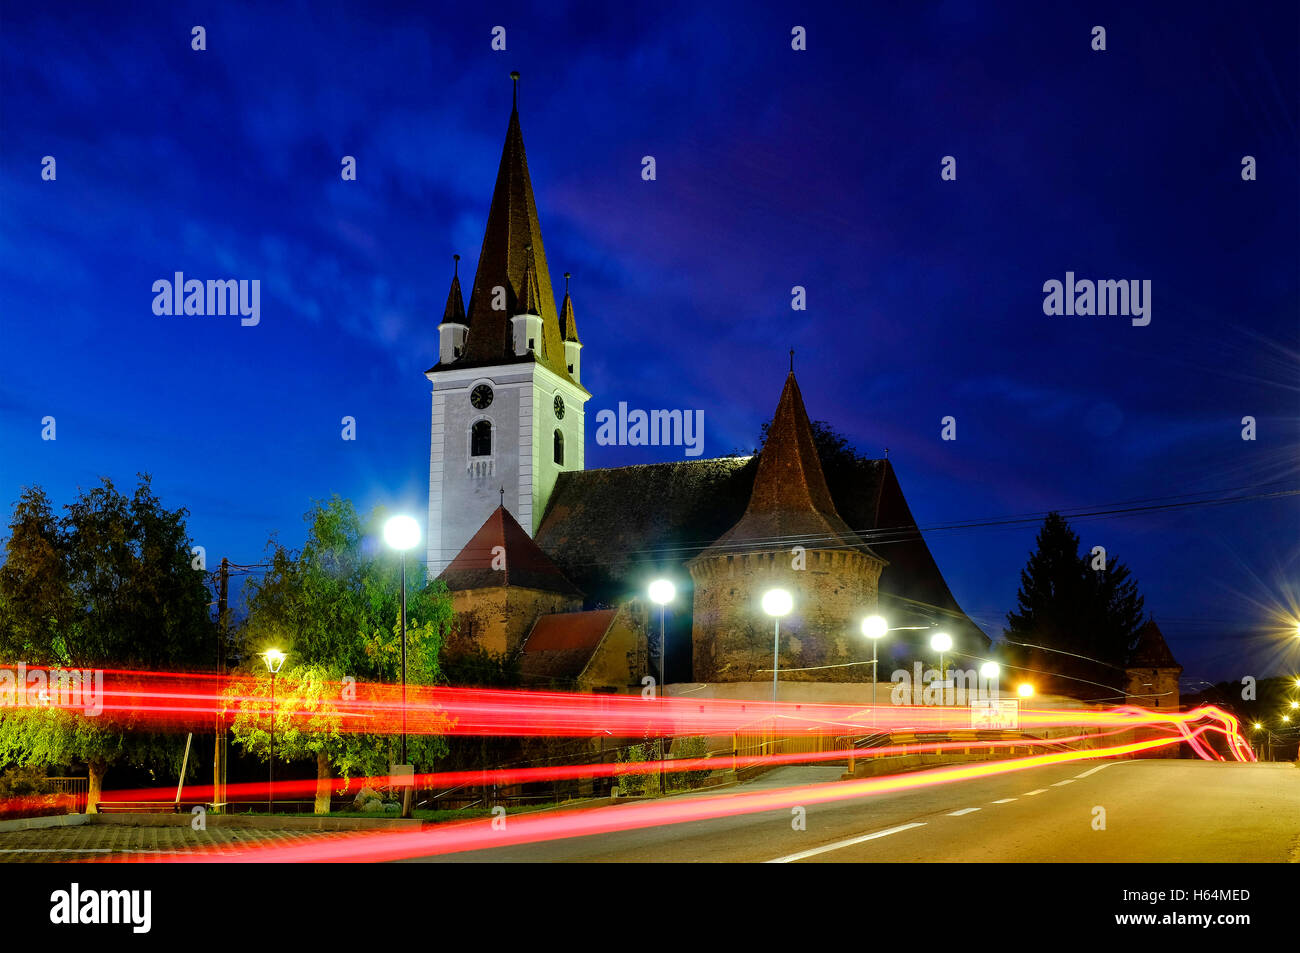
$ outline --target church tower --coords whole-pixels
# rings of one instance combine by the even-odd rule
[[[463,303],[457,262],[439,330],[439,361],[425,373],[432,385],[428,568],[431,578],[442,571],[501,504],[530,536],[535,533],[560,471],[584,469],[584,407],[591,394],[581,385],[580,349],[567,275],[562,314],[557,311],[527,164],[517,105],[518,73],[512,73],[514,100],[468,306]]]
[[[759,457],[753,488],[744,515],[723,536],[686,564],[694,583],[692,639],[694,678],[699,681],[764,681],[771,678],[774,625],[759,609],[764,592],[779,585],[793,594],[794,612],[781,621],[779,654],[783,680],[852,681],[870,677],[870,670],[845,664],[861,661],[860,622],[877,607],[879,578],[887,564],[844,522],[831,499],[800,390],[791,369]]]

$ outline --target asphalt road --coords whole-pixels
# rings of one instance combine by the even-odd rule
[[[805,830],[796,830],[789,809],[426,858],[430,862],[1049,862],[1300,862],[1300,769],[1290,764],[1245,764],[1174,760],[1087,761],[1029,769],[1010,774],[806,807]],[[825,782],[838,777],[838,768],[789,766],[726,792],[739,792]],[[617,813],[625,806],[598,809]]]

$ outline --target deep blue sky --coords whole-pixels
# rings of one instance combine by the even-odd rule
[[[1296,5],[1163,4],[918,3],[836,7],[759,3],[487,5],[365,4],[5,4],[0,31],[0,502],[39,482],[61,503],[105,474],[127,486],[148,470],[165,501],[191,509],[190,530],[212,557],[256,562],[271,532],[297,544],[308,501],[335,493],[423,513],[427,494],[429,383],[454,251],[472,276],[510,108],[509,70],[521,70],[520,112],[553,280],[572,270],[590,413],[612,406],[703,408],[708,456],[752,448],[779,395],[791,346],[808,408],[874,457],[887,446],[920,526],[1190,493],[1217,496],[1300,483]],[[1293,498],[1076,523],[1086,547],[1101,544],[1131,568],[1192,681],[1297,668],[1269,639],[1278,610],[1296,609],[1300,507]],[[930,535],[930,543],[959,601],[992,635],[999,632],[1036,530],[1034,524]],[[1041,284],[1070,270],[1085,278],[1150,278],[1155,289],[1150,327],[1118,317],[1045,317]],[[244,329],[235,318],[155,317],[151,284],[172,275],[262,280],[262,324]],[[598,448],[588,427],[589,467],[672,459],[664,448]],[[342,155],[358,157],[359,181],[339,181]],[[790,288],[807,286],[809,311],[791,312]],[[939,181],[941,156],[957,157],[958,181]],[[808,28],[808,51],[790,50],[792,25]],[[1239,439],[1244,414],[1258,418],[1259,440]],[[1240,159],[1257,157],[1259,181],[1241,181]],[[207,52],[190,50],[192,25],[207,27]],[[506,26],[508,52],[490,51],[490,30]],[[42,416],[58,419],[58,441],[40,441]],[[957,417],[958,440],[939,440],[942,416]],[[359,440],[340,440],[342,416],[357,417]],[[1108,51],[1089,49],[1094,24],[1107,27]],[[640,180],[644,154],[657,157],[658,181]],[[58,181],[40,181],[45,154],[57,157]]]

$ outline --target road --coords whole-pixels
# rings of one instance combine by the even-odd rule
[[[1300,862],[1300,769],[1290,764],[1245,764],[1176,760],[1088,761],[1028,769],[1011,774],[877,795],[846,802],[808,805],[804,830],[796,830],[789,809],[424,858],[428,862],[1118,862]],[[840,772],[835,768],[794,766],[777,770],[728,792],[783,788],[835,780]],[[614,806],[597,810],[616,812],[626,808]]]

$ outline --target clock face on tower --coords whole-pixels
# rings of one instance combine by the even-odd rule
[[[558,419],[563,419],[565,412],[565,405],[561,396],[557,395],[554,399],[553,407],[555,416]]]
[[[493,400],[493,391],[487,384],[480,384],[473,388],[470,397],[471,403],[473,407],[480,410],[485,409],[490,406]]]

